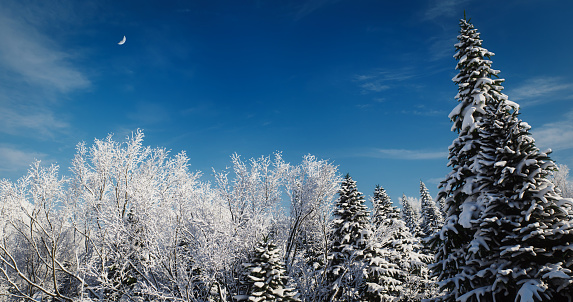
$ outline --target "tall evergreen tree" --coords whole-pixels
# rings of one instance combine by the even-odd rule
[[[368,254],[366,272],[366,281],[363,296],[366,301],[391,301],[399,297],[402,289],[402,283],[407,273],[396,263],[391,262],[391,259],[398,259],[395,255],[396,251],[382,246],[392,240],[390,237],[393,233],[390,231],[396,224],[399,219],[399,210],[393,206],[390,198],[382,187],[376,186],[372,200],[373,208],[371,222],[372,223],[373,235],[367,248]],[[402,223],[403,227],[407,232],[407,227]]]
[[[432,198],[428,190],[423,182],[421,180],[420,184],[421,206],[421,223],[420,225],[421,231],[424,237],[431,236],[441,228],[443,224],[443,220],[441,212],[438,208],[435,202]]]
[[[372,202],[373,205],[372,218],[371,220],[374,227],[377,228],[390,216],[393,218],[398,218],[399,214],[395,211],[393,211],[393,205],[391,200],[384,189],[378,185],[377,185],[374,191]]]
[[[400,201],[402,206],[401,217],[404,221],[413,235],[416,236],[420,235],[420,213],[414,208],[412,203],[409,198],[403,195],[401,201]]]
[[[454,123],[452,129],[459,133],[450,148],[449,163],[453,170],[442,183],[439,198],[444,197],[448,215],[443,228],[431,241],[439,249],[436,257],[438,261],[432,268],[446,292],[438,301],[529,301],[546,300],[565,301],[571,298],[571,277],[573,232],[570,216],[572,207],[555,192],[553,185],[545,178],[554,165],[547,155],[536,148],[527,124],[518,119],[519,106],[508,100],[507,96],[501,93],[503,80],[496,77],[499,71],[491,69],[490,57],[494,54],[481,47],[482,42],[476,29],[467,20],[461,19],[459,41],[455,46],[458,51],[455,56],[459,73],[453,80],[458,84],[458,106],[448,115]]]
[[[262,241],[258,242],[255,251],[252,262],[243,264],[248,272],[246,283],[248,288],[248,294],[234,297],[239,301],[267,302],[292,301],[301,301],[297,297],[297,291],[293,288],[287,287],[288,281],[284,264],[281,259],[280,250],[266,236]]]
[[[358,300],[360,295],[360,289],[363,285],[362,276],[366,249],[370,233],[369,226],[369,214],[365,205],[362,193],[357,190],[356,182],[347,174],[341,184],[339,192],[339,197],[335,204],[334,217],[332,228],[330,249],[328,257],[327,274],[329,296],[331,301],[347,301]]]
[[[368,301],[418,301],[434,296],[436,291],[435,280],[430,279],[428,265],[433,259],[432,256],[423,252],[419,239],[410,233],[410,229],[400,217],[400,210],[392,205],[391,200],[386,196],[382,202],[374,202],[377,217],[382,218],[373,233],[374,245],[372,249],[372,260],[367,268],[368,276],[367,280],[366,297]],[[376,196],[385,196],[376,189],[373,200],[377,200]],[[375,206],[381,204],[385,206]]]

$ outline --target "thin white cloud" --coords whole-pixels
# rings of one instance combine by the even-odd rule
[[[549,148],[555,151],[558,150],[562,150],[573,149],[573,111],[571,111],[565,115],[563,120],[553,122],[543,125],[536,130],[532,130],[532,135],[536,141],[536,145],[542,150]]]
[[[364,91],[368,91],[379,92],[389,89],[391,87],[388,85],[386,85],[380,82],[368,82],[360,85],[360,87],[364,89]]]
[[[454,46],[457,40],[453,37],[448,36],[446,37],[433,37],[428,40],[429,45],[428,52],[429,56],[428,57],[431,62],[447,58],[451,59],[456,51]]]
[[[460,13],[461,8],[470,0],[434,0],[425,12],[422,19],[425,20],[433,20],[442,17],[450,17]]]
[[[158,103],[148,102],[140,102],[135,106],[134,111],[127,114],[128,118],[132,119],[140,124],[157,124],[169,120],[170,115],[168,111],[165,107]]]
[[[423,182],[427,185],[427,186],[431,184],[431,185],[435,185],[436,188],[446,177],[445,176],[443,177],[430,178]]]
[[[506,93],[511,100],[519,102],[523,106],[528,106],[546,103],[556,100],[570,99],[573,98],[573,82],[557,77],[539,77],[526,80],[520,85],[507,91]]]
[[[377,70],[367,74],[356,75],[353,77],[355,81],[359,83],[358,85],[362,88],[362,93],[366,94],[372,92],[379,92],[390,89],[399,82],[405,81],[416,77],[416,74],[415,74],[409,70]]]
[[[332,3],[338,2],[340,0],[308,0],[310,1],[305,1],[305,2],[297,11],[295,15],[295,20],[297,21],[312,13],[321,8]]]
[[[15,108],[4,108],[0,112],[0,132],[12,135],[20,135],[23,133],[29,133],[33,136],[46,137],[53,137],[54,132],[62,130],[69,126],[67,123],[57,118],[53,112],[45,108],[39,107],[34,107],[18,106]]]
[[[46,154],[41,153],[37,152],[29,152],[21,150],[11,147],[4,146],[0,146],[0,158],[3,158],[0,161],[0,171],[5,172],[13,172],[23,170],[29,167],[34,161],[38,160],[42,160],[46,159]]]
[[[15,76],[32,85],[38,85],[44,88],[54,88],[62,92],[67,92],[75,89],[84,88],[90,85],[89,80],[69,62],[69,56],[63,51],[58,48],[55,42],[40,32],[34,27],[20,19],[14,18],[5,12],[0,12],[0,40],[3,41],[0,47],[0,66]]]
[[[402,110],[401,113],[404,114],[412,115],[425,116],[446,116],[447,112],[446,111],[433,109],[423,104],[419,104],[421,105],[417,105],[412,108],[406,110]]]
[[[0,68],[0,105],[2,109],[0,113],[0,132],[12,135],[35,137],[53,137],[56,133],[69,127],[61,115],[57,114],[54,107],[61,105],[60,100],[66,98],[69,93],[89,87],[91,83],[87,76],[74,63],[72,53],[61,46],[58,41],[52,39],[45,33],[63,24],[77,22],[71,4],[66,1],[56,1],[52,4],[45,6],[44,2],[28,3],[23,3],[16,1],[3,1],[3,8],[0,12]]]
[[[410,160],[421,160],[442,159],[446,159],[448,155],[448,151],[439,151],[419,150],[397,149],[375,149],[370,152],[364,155],[368,157],[379,158],[397,159]]]

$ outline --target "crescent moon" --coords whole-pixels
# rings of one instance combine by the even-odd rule
[[[124,36],[122,40],[117,44],[122,45],[126,42],[126,37]]]

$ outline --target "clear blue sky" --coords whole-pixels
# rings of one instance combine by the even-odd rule
[[[454,138],[447,115],[456,104],[457,87],[450,80],[455,74],[454,45],[464,10],[481,33],[485,48],[496,53],[492,67],[500,70],[509,99],[521,104],[522,119],[529,123],[540,148],[552,148],[554,161],[573,167],[573,22],[573,1],[552,0],[464,1],[454,0],[432,1],[337,1],[321,0],[299,1],[82,1],[65,0],[49,1],[0,0],[0,178],[18,179],[35,157],[46,163],[58,163],[65,174],[78,142],[102,138],[113,132],[118,141],[140,127],[146,134],[145,144],[188,153],[192,170],[204,171],[204,180],[210,180],[212,166],[219,171],[230,163],[230,155],[235,152],[247,159],[282,151],[286,160],[297,164],[306,153],[335,162],[343,175],[349,171],[364,194],[371,195],[376,183],[385,187],[395,202],[401,195],[418,196],[419,180],[423,180],[435,196],[438,182],[451,170],[446,165],[447,148]],[[128,38],[124,45],[117,45],[124,35]]]

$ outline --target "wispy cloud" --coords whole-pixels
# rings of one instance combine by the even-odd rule
[[[367,74],[355,75],[354,77],[354,81],[358,82],[359,87],[362,88],[362,93],[365,94],[372,92],[379,92],[390,89],[394,86],[399,82],[402,82],[416,77],[416,74],[409,70],[374,70],[376,71]]]
[[[407,110],[402,110],[401,113],[410,115],[427,116],[446,116],[448,112],[441,110],[436,110],[428,107],[428,106],[421,104]]]
[[[0,171],[5,172],[10,172],[19,171],[25,169],[30,165],[36,160],[46,160],[46,154],[35,152],[29,152],[17,149],[13,147],[5,146],[0,146],[0,158],[4,159],[0,161]]]
[[[22,4],[16,1],[5,1],[0,12],[0,63],[0,105],[3,109],[0,113],[0,132],[15,135],[40,136],[52,135],[56,131],[66,128],[68,124],[62,121],[62,117],[58,117],[53,109],[60,99],[64,98],[71,92],[89,87],[91,83],[87,76],[73,62],[73,57],[59,45],[57,41],[50,38],[44,33],[61,22],[70,22],[70,18],[65,16],[70,12],[63,1],[59,1],[52,6],[46,7],[42,6],[43,2]]]
[[[58,48],[56,42],[50,39],[45,35],[40,32],[33,26],[21,19],[17,19],[3,10],[0,13],[0,40],[3,41],[0,51],[0,66],[22,80],[33,85],[38,85],[44,88],[54,88],[62,92],[67,92],[74,89],[84,88],[90,85],[90,81],[76,68],[69,62],[70,56]]]
[[[422,20],[433,20],[442,17],[450,17],[460,13],[460,9],[470,0],[433,0],[427,10],[425,11]]]
[[[32,134],[30,136],[49,137],[53,137],[54,132],[65,129],[69,126],[67,123],[56,117],[52,111],[46,108],[31,106],[20,106],[16,105],[11,108],[7,107],[0,111],[0,132],[12,135],[20,135],[27,132]]]
[[[520,85],[507,91],[506,93],[510,99],[518,102],[523,106],[530,106],[550,102],[556,100],[570,99],[573,98],[573,82],[567,80],[559,77],[539,77],[526,80]]]
[[[302,6],[298,8],[297,12],[295,14],[295,20],[297,21],[327,5],[340,1],[338,0],[308,0],[310,1],[305,1],[305,2]]]
[[[361,154],[366,157],[379,158],[397,159],[410,160],[423,160],[442,159],[446,159],[448,155],[448,151],[417,150],[399,149],[373,149],[368,152]]]
[[[536,145],[543,150],[549,148],[553,150],[562,150],[573,149],[573,111],[569,111],[564,117],[564,119],[543,125],[536,130],[532,130],[532,134],[536,141]]]
[[[453,62],[452,58],[455,52],[455,48],[454,46],[456,42],[456,38],[448,35],[447,37],[433,37],[428,40],[429,45],[428,54],[429,54],[428,59],[433,62],[441,59],[448,58],[452,59],[452,63]]]
[[[168,121],[170,114],[165,106],[158,103],[148,102],[140,102],[135,106],[134,110],[127,114],[128,118],[129,118],[140,124],[157,124],[163,122]]]

